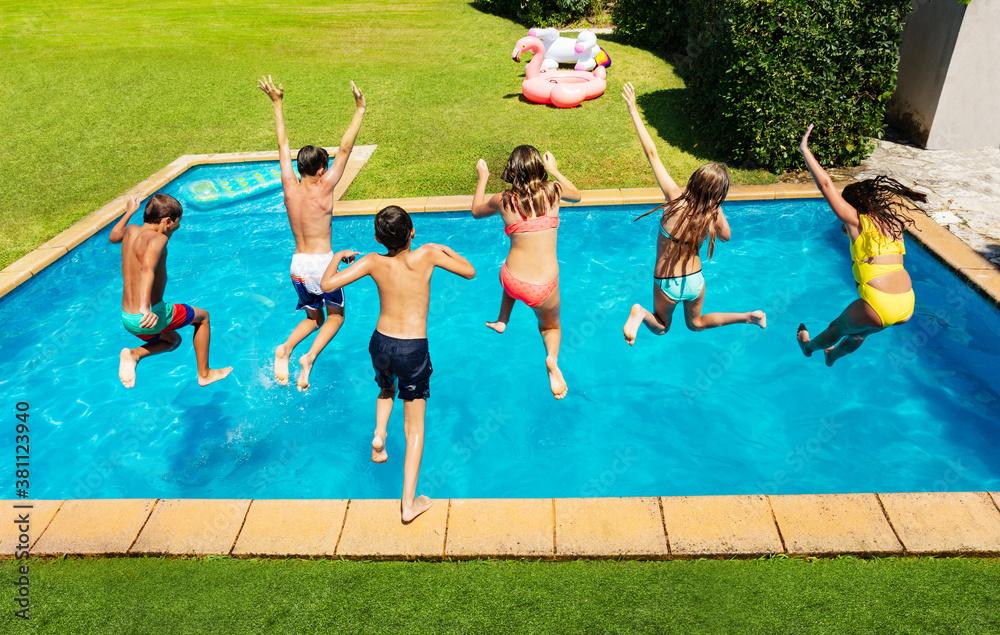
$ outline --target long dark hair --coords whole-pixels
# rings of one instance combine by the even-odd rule
[[[555,204],[560,195],[560,184],[548,180],[547,170],[537,149],[529,145],[520,145],[513,150],[505,167],[500,176],[501,180],[511,184],[512,188],[503,192],[502,203],[507,210],[516,209],[523,218],[528,219],[528,210],[533,211],[533,217],[544,216],[547,208]]]
[[[674,226],[671,235],[675,240],[677,248],[670,251],[667,260],[667,265],[670,269],[676,264],[697,254],[707,234],[709,240],[708,257],[712,257],[714,250],[716,224],[721,204],[727,196],[730,183],[728,171],[725,165],[718,163],[707,163],[698,168],[689,180],[682,194],[678,197],[655,208],[643,216],[662,209],[661,225],[676,214],[684,212]]]
[[[897,197],[904,196],[915,201],[926,202],[926,196],[903,185],[894,179],[882,175],[877,177],[849,184],[844,189],[842,193],[844,200],[854,207],[858,213],[867,215],[883,235],[895,240],[902,239],[904,226],[915,224],[908,215],[906,205]]]

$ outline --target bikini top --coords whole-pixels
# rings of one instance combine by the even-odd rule
[[[521,221],[506,226],[505,231],[508,236],[515,233],[535,232],[558,228],[559,224],[559,216],[546,215],[527,218]],[[521,213],[518,206],[516,197],[511,196],[515,210]],[[550,208],[546,200],[546,213]]]
[[[666,238],[677,244],[691,244],[687,241],[684,241],[683,243],[676,238],[672,236],[668,233],[666,231],[661,224],[659,228],[660,233]],[[699,244],[699,251],[700,249],[700,242]]]
[[[866,214],[859,214],[860,220],[860,234],[851,244],[850,249],[852,260],[858,263],[873,257],[882,255],[905,254],[905,247],[902,240],[894,240],[884,235]]]

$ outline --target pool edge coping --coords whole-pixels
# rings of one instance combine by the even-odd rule
[[[595,559],[683,560],[700,558],[747,559],[774,556],[811,557],[898,557],[923,556],[996,558],[1000,555],[1000,492],[927,492],[802,495],[755,495],[600,498],[486,499],[438,499],[430,510],[407,526],[399,521],[399,499],[306,500],[288,499],[115,499],[42,501],[4,500],[12,511],[31,514],[27,542],[34,557],[172,557],[301,558],[371,560],[427,560],[521,559],[550,561]],[[0,541],[19,542],[18,530],[13,526],[0,530]],[[0,554],[0,559],[14,559],[14,549]]]

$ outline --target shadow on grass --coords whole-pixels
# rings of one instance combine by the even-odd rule
[[[651,133],[658,136],[675,147],[705,162],[714,161],[725,162],[725,157],[718,152],[712,143],[708,142],[695,123],[687,113],[687,89],[674,88],[655,91],[637,95],[636,102],[643,114]]]

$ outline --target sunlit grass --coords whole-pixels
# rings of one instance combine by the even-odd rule
[[[369,109],[358,143],[380,146],[347,195],[349,199],[464,194],[474,190],[474,163],[482,156],[497,173],[514,145],[529,143],[556,154],[563,172],[583,188],[655,186],[619,96],[624,81],[633,80],[665,164],[682,182],[702,162],[716,158],[683,112],[683,85],[670,64],[648,52],[608,40],[601,42],[613,58],[606,95],[569,111],[527,103],[519,96],[524,67],[509,58],[515,42],[527,32],[522,25],[478,11],[465,1],[437,0],[407,3],[386,0],[325,2],[281,0],[260,4],[197,0],[141,3],[118,1],[6,1],[0,23],[0,117],[6,134],[0,135],[0,266],[4,266],[183,154],[268,150],[276,147],[270,106],[254,85],[258,76],[269,73],[286,86],[286,114],[291,145],[336,145],[354,110],[348,82],[353,79],[367,94]],[[734,182],[769,182],[775,179],[765,172],[733,170]]]

